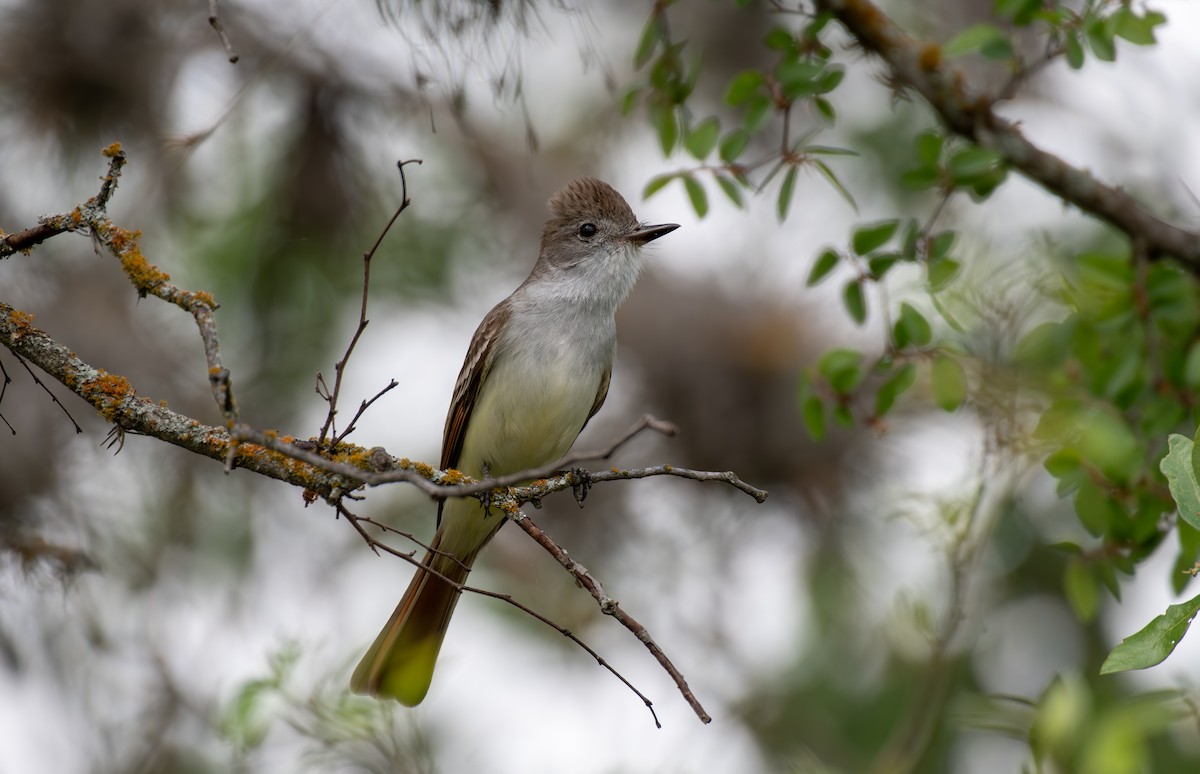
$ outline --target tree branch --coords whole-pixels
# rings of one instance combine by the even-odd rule
[[[1128,235],[1132,241],[1141,240],[1151,258],[1176,257],[1192,272],[1200,275],[1200,235],[1167,222],[1150,213],[1125,191],[1105,184],[1090,174],[1037,147],[1025,138],[1016,124],[994,113],[994,98],[969,92],[965,73],[944,63],[937,43],[915,41],[869,0],[816,0],[817,10],[831,13],[865,50],[882,57],[898,82],[915,90],[927,101],[949,130],[1000,154],[1011,167],[1081,210],[1097,217]]]

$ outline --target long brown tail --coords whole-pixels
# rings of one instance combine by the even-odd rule
[[[388,622],[355,669],[350,683],[352,691],[379,696],[392,697],[407,706],[414,706],[422,701],[428,691],[437,657],[459,595],[458,589],[428,570],[432,569],[454,583],[461,584],[467,577],[474,554],[459,562],[449,556],[428,552]],[[442,532],[438,531],[431,546],[435,551],[440,547]]]

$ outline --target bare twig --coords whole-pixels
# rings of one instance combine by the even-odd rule
[[[370,548],[378,555],[381,550],[416,566],[454,588],[457,593],[471,593],[505,602],[553,629],[576,644],[592,657],[598,664],[612,674],[640,699],[651,713],[656,727],[661,729],[661,724],[653,707],[653,703],[625,677],[577,635],[508,595],[457,582],[416,559],[413,552],[402,552],[370,536],[359,522],[367,523],[389,532],[401,535],[412,542],[428,551],[447,556],[445,552],[439,551],[408,534],[366,518],[355,515],[339,503],[336,507],[338,513],[351,523]],[[548,541],[557,547],[553,540],[547,537]]]
[[[322,376],[318,373],[318,393],[327,400],[329,407],[325,422],[321,429],[317,443],[322,447],[331,430],[336,437],[335,444],[346,436],[349,430],[338,435],[334,426],[339,396],[345,369],[357,344],[369,322],[367,315],[370,281],[370,265],[373,257],[386,235],[401,213],[412,204],[407,191],[407,183],[404,168],[407,164],[423,164],[421,159],[397,161],[402,187],[401,203],[386,224],[370,249],[363,253],[363,277],[360,312],[358,325],[342,357],[335,364],[335,378],[333,390],[325,389],[323,394],[324,381]]]
[[[3,361],[0,361],[0,373],[3,377],[3,381],[0,385],[0,405],[2,405],[8,386],[12,380],[3,364]],[[0,412],[0,419],[9,429],[13,435],[17,435],[15,429]]]
[[[363,401],[348,425],[332,442],[332,446],[336,447],[340,443],[352,432],[356,429],[356,423],[370,406],[381,397],[388,392],[397,387],[399,383],[393,379],[381,390],[374,396],[368,400]]]
[[[894,80],[919,92],[950,130],[999,154],[1013,169],[1081,210],[1102,219],[1134,239],[1142,239],[1151,258],[1177,257],[1193,274],[1200,274],[1200,235],[1153,216],[1125,191],[1105,184],[1090,174],[1039,148],[1024,137],[1016,124],[994,113],[994,99],[969,93],[963,72],[938,59],[935,45],[915,41],[869,0],[815,0],[817,10],[833,14],[864,50],[877,54],[888,64]]]
[[[576,561],[523,512],[513,510],[508,516],[549,553],[594,597],[603,613],[613,617],[638,638],[675,682],[682,695],[700,720],[706,724],[711,722],[711,718],[693,694],[684,677],[649,634],[645,627],[621,608],[618,601],[609,596],[603,587],[586,568]]]
[[[209,0],[209,14],[208,19],[209,23],[217,33],[222,44],[226,52],[229,62],[232,64],[239,62],[239,55],[235,50],[220,20],[218,10],[218,0]]]
[[[67,417],[72,424],[77,434],[82,434],[83,430],[73,417],[70,412],[66,407],[49,388],[48,386],[41,381],[18,352],[13,351],[14,356],[22,367],[28,372],[34,383],[44,391],[49,396],[53,403],[57,405]]]

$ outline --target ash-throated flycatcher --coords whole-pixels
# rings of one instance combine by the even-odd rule
[[[540,255],[528,278],[482,320],[471,342],[456,384],[444,431],[441,468],[456,469],[476,479],[504,475],[552,463],[567,452],[591,416],[599,410],[607,395],[615,347],[615,313],[634,285],[642,268],[640,247],[678,228],[678,224],[641,225],[622,196],[599,179],[583,178],[570,183],[547,202],[552,217],[543,226]],[[480,550],[504,523],[506,517],[497,509],[488,510],[475,498],[455,498],[445,503],[431,547],[386,626],[356,668],[351,681],[353,691],[394,698],[409,707],[418,704],[428,692],[437,656],[460,593],[428,569],[461,584]]]

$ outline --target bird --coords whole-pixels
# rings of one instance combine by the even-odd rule
[[[549,216],[542,229],[539,255],[527,279],[483,318],[470,343],[454,391],[444,427],[440,466],[482,480],[549,465],[564,456],[607,397],[616,345],[615,313],[634,286],[643,268],[642,247],[680,227],[673,223],[649,225],[638,221],[626,200],[610,185],[592,176],[571,181],[547,201]],[[507,520],[501,510],[489,508],[476,498],[452,498],[439,504],[437,528],[428,550],[394,612],[351,675],[352,691],[395,700],[408,707],[420,704],[429,690],[437,658],[464,582],[478,554]]]

